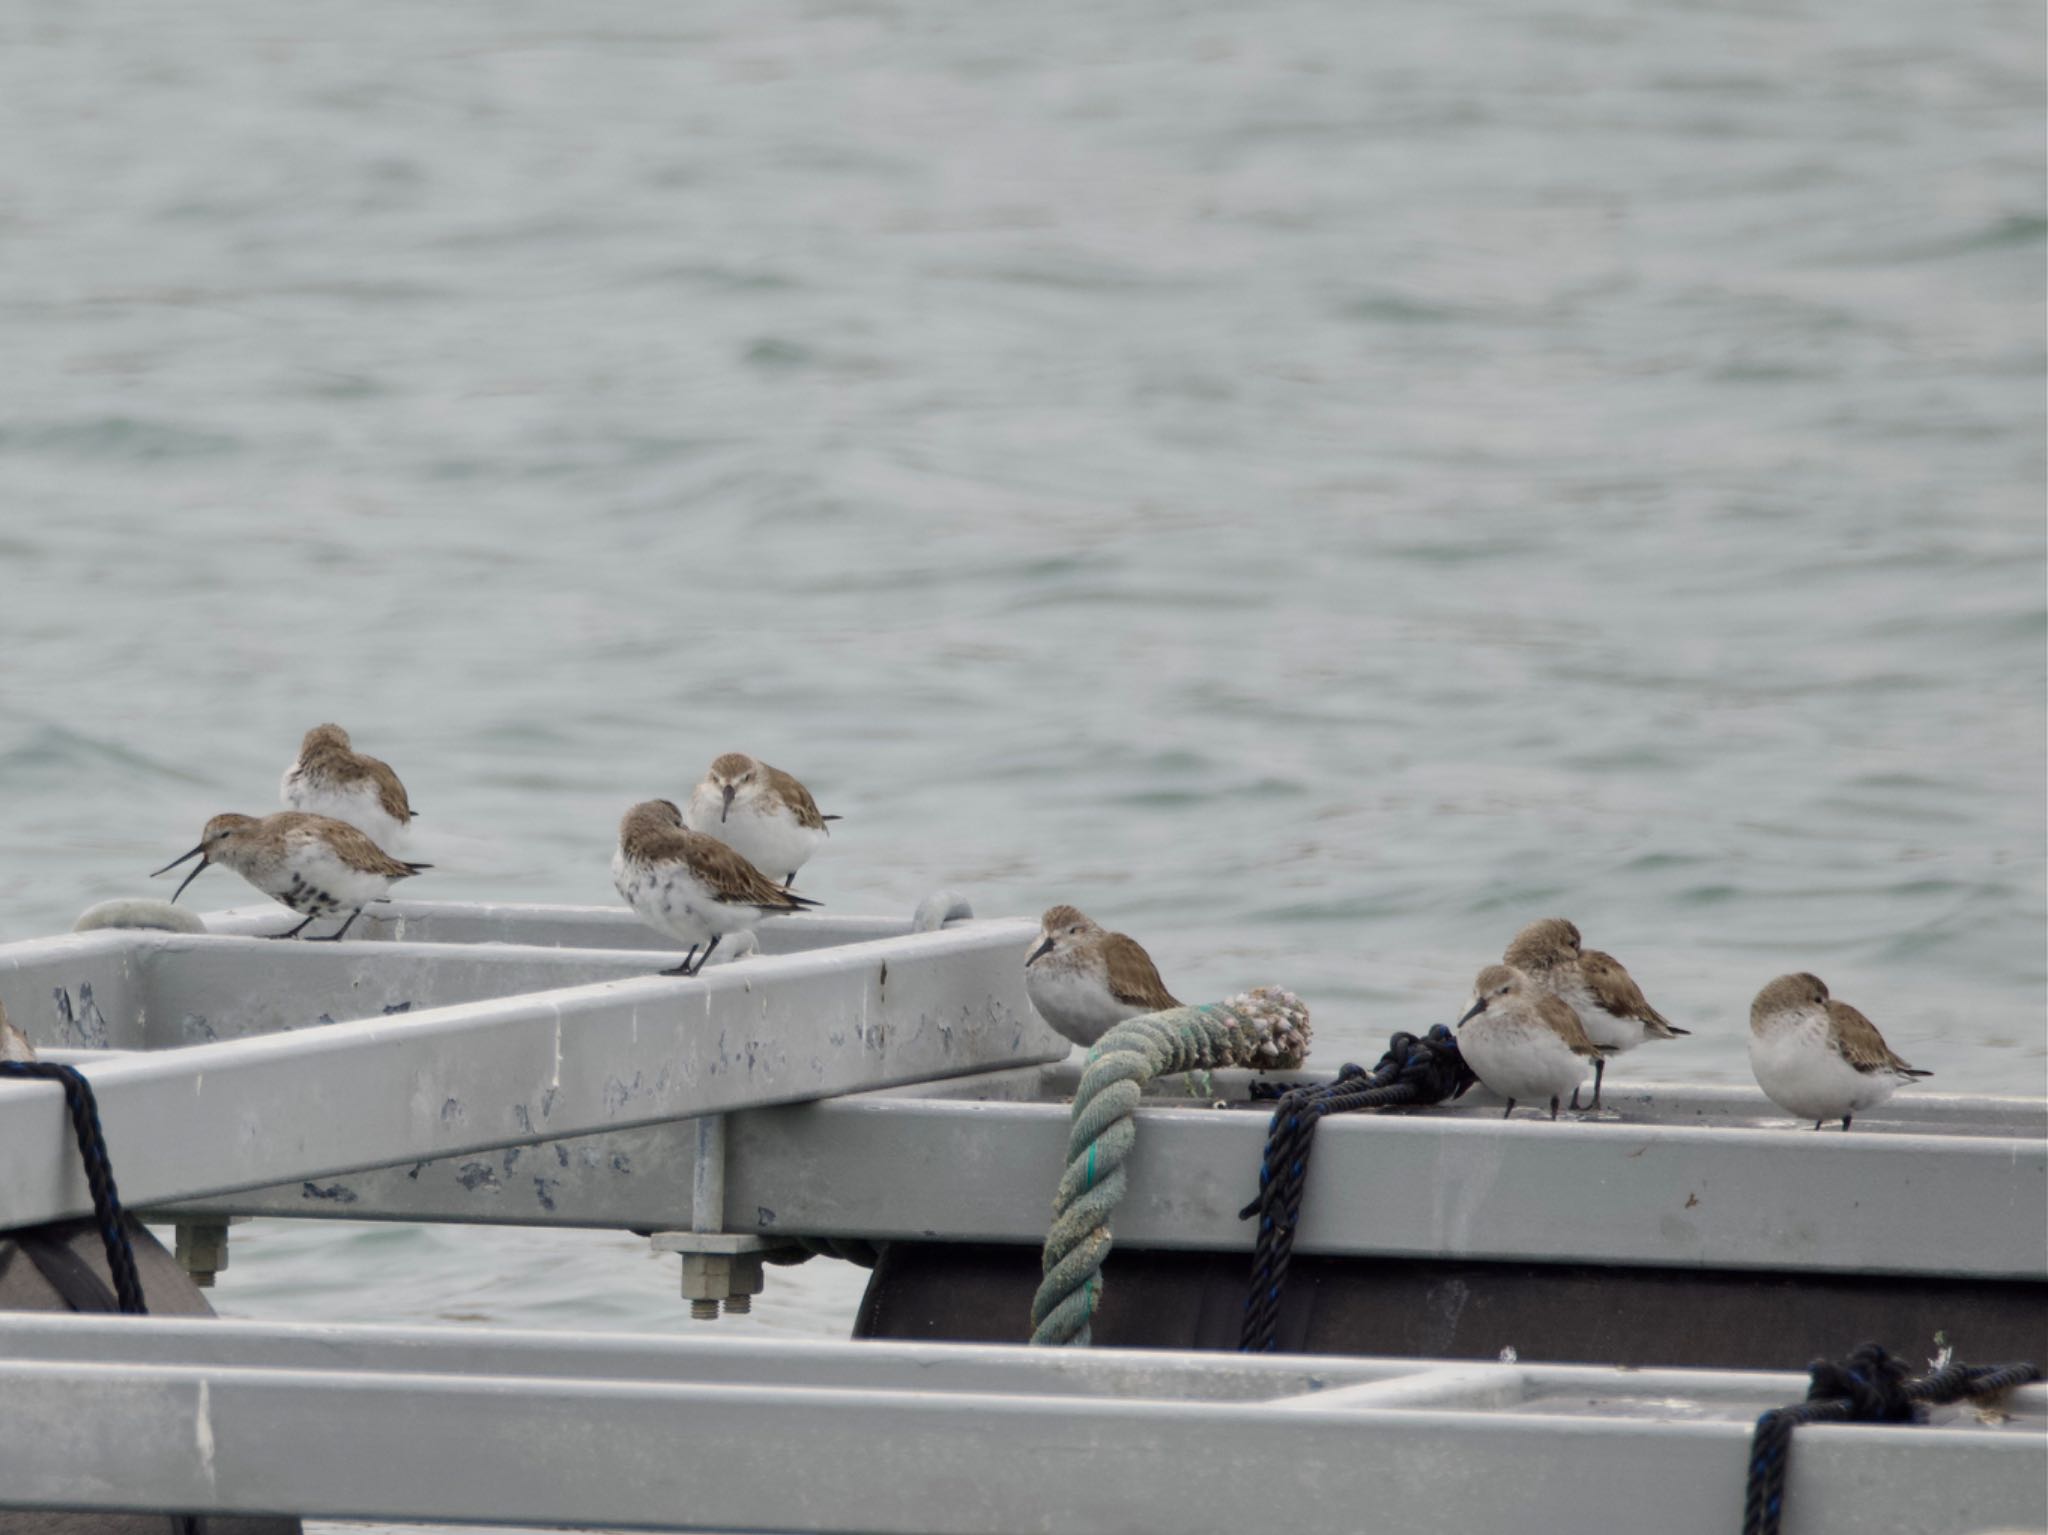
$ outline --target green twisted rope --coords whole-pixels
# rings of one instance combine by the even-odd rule
[[[1129,1019],[1112,1027],[1090,1050],[1072,1110],[1066,1164],[1055,1195],[1053,1218],[1043,1252],[1043,1278],[1032,1305],[1032,1345],[1088,1346],[1102,1287],[1101,1268],[1113,1242],[1109,1219],[1128,1188],[1124,1165],[1135,1141],[1134,1112],[1146,1083],[1164,1074],[1225,1068],[1287,1069],[1300,1065],[1308,1050],[1310,1031],[1307,1005],[1282,988],[1261,987],[1216,1004],[1177,1008]]]

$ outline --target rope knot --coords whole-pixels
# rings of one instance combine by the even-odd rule
[[[1418,1101],[1435,1102],[1462,1096],[1477,1079],[1463,1060],[1454,1031],[1439,1023],[1421,1038],[1406,1034],[1395,1035],[1388,1055],[1382,1059],[1381,1070],[1390,1072],[1389,1080],[1415,1087]]]
[[[1831,1401],[1843,1403],[1848,1422],[1907,1423],[1917,1420],[1917,1407],[1905,1390],[1910,1369],[1905,1362],[1891,1356],[1880,1344],[1868,1343],[1858,1346],[1841,1365],[1824,1359],[1811,1363],[1808,1402]]]

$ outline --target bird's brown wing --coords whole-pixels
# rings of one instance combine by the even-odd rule
[[[313,814],[293,812],[294,823],[284,828],[287,843],[300,843],[315,839],[322,841],[347,865],[362,872],[396,879],[408,877],[416,872],[414,866],[390,857],[368,835],[349,823]]]
[[[405,823],[414,817],[405,788],[391,767],[381,760],[357,754],[357,760],[366,778],[374,785],[381,808],[398,822]]]
[[[779,769],[763,764],[763,770],[775,791],[794,812],[800,825],[810,829],[825,830],[825,822],[812,795],[804,785],[791,775]]]
[[[1912,1068],[1891,1050],[1872,1021],[1851,1005],[1830,999],[1825,1005],[1831,1034],[1840,1047],[1843,1057],[1859,1071],[1867,1073],[1886,1071],[1923,1076],[1932,1074]]]
[[[1539,1014],[1569,1047],[1576,1054],[1589,1059],[1603,1058],[1607,1053],[1594,1044],[1586,1033],[1575,1011],[1561,999],[1548,993],[1536,995],[1535,1002]]]
[[[1154,964],[1145,950],[1136,941],[1121,933],[1106,934],[1103,946],[1110,992],[1120,1002],[1158,1011],[1181,1006],[1166,988]]]
[[[1618,960],[1605,952],[1588,950],[1581,953],[1580,970],[1596,1004],[1613,1016],[1639,1020],[1666,1031],[1680,1033],[1649,1004],[1641,989]]]
[[[673,837],[682,844],[692,871],[716,899],[731,905],[753,906],[767,912],[794,912],[819,903],[783,889],[737,851],[716,839],[698,833],[676,832]]]

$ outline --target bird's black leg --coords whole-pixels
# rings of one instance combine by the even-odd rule
[[[1595,1065],[1595,1088],[1591,1105],[1592,1109],[1597,1111],[1601,1106],[1601,1089],[1604,1072],[1604,1058],[1596,1058]],[[1576,1087],[1573,1094],[1576,1100]]]
[[[1821,1131],[1823,1127],[1824,1121],[1820,1120],[1817,1120],[1814,1126],[1815,1133]]]
[[[284,939],[296,937],[315,920],[318,913],[307,916],[299,923],[291,929],[278,933],[264,936],[276,939]]]
[[[1551,1117],[1554,1122],[1559,1117],[1560,1107],[1560,1100],[1557,1095],[1553,1095],[1550,1100]]]
[[[1849,1114],[1845,1113],[1842,1125],[1843,1133],[1849,1132],[1851,1121],[1853,1116]]]
[[[793,884],[796,871],[791,871],[785,878],[783,889],[789,890]]]
[[[689,976],[695,973],[691,968],[691,961],[695,955],[697,946],[693,944],[687,952],[683,962],[676,967],[657,972],[665,976]]]
[[[338,931],[322,939],[310,939],[307,941],[340,941],[353,923],[362,913],[363,908],[359,907],[354,909]]]
[[[714,935],[695,964],[691,972],[692,976],[700,972],[721,940],[722,934]]]
[[[1503,1115],[1504,1120],[1508,1118],[1512,1113],[1515,1107],[1515,1100],[1510,1097],[1507,1102]]]
[[[1570,1110],[1577,1111],[1581,1108],[1578,1100],[1579,1086],[1575,1084],[1570,1101],[1567,1106]]]

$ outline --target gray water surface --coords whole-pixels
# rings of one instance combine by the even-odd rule
[[[1774,973],[1815,969],[1945,1089],[2042,1092],[2048,1068],[2043,358],[2043,12],[2033,3],[1341,5],[495,5],[193,3],[0,8],[0,935],[48,934],[190,845],[210,813],[267,810],[301,731],[331,717],[400,769],[421,809],[418,896],[608,902],[612,829],[630,801],[685,792],[716,752],[743,748],[798,773],[843,820],[803,883],[835,911],[895,912],[950,884],[996,915],[1069,901],[1142,938],[1183,997],[1281,981],[1314,1004],[1321,1064],[1377,1054],[1387,1033],[1453,1017],[1473,973],[1527,917],[1568,914],[1694,1036],[1622,1061],[1620,1074],[1741,1082],[1747,1000]],[[626,1237],[261,1225],[239,1229],[220,1304],[250,1314],[682,1328],[673,1274]],[[843,1331],[858,1280],[821,1263],[774,1279],[755,1326]],[[219,907],[249,894],[218,871],[186,897]]]

